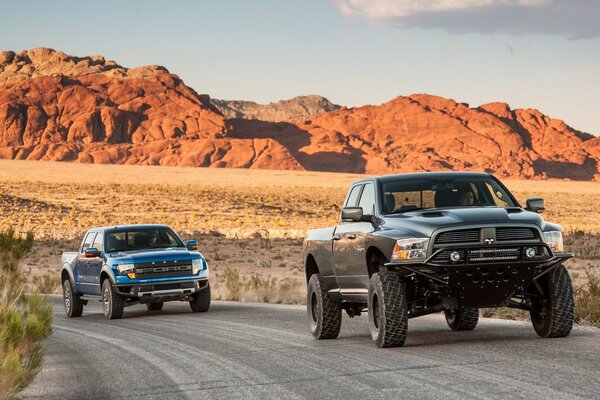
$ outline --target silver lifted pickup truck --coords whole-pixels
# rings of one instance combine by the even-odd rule
[[[523,208],[504,185],[490,174],[449,172],[395,175],[365,179],[352,184],[345,199],[338,226],[308,231],[303,250],[307,287],[307,312],[312,333],[316,339],[336,338],[340,332],[342,309],[352,318],[368,309],[370,333],[379,347],[402,346],[405,342],[409,318],[443,311],[451,330],[472,330],[477,326],[480,307],[511,307],[529,311],[534,329],[541,337],[563,337],[569,334],[573,325],[574,309],[573,289],[569,275],[562,263],[573,255],[563,251],[562,227],[545,221],[539,214],[544,208],[544,199],[529,199]]]

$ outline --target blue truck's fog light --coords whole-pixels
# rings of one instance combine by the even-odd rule
[[[456,262],[460,261],[461,257],[461,255],[458,251],[454,251],[450,254],[450,258],[452,262]]]
[[[529,259],[533,259],[536,255],[536,253],[537,253],[535,248],[527,248],[525,252],[526,257]]]

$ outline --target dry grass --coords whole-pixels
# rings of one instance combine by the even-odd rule
[[[106,165],[0,160],[0,229],[13,226],[22,232],[33,230],[39,241],[23,266],[30,277],[31,288],[40,287],[46,290],[57,290],[50,277],[60,268],[60,252],[75,249],[84,231],[92,226],[132,223],[167,223],[186,238],[199,239],[201,250],[208,259],[215,279],[218,273],[220,295],[217,291],[216,297],[227,298],[231,296],[225,286],[225,268],[239,271],[241,281],[248,283],[254,278],[262,281],[240,298],[270,298],[270,286],[262,283],[276,279],[279,286],[286,278],[291,285],[303,288],[301,241],[307,229],[335,224],[346,189],[352,181],[359,179],[362,175],[311,172]],[[577,258],[566,263],[577,286],[586,284],[588,271],[593,275],[600,274],[600,183],[560,181],[528,181],[506,180],[506,184],[523,204],[528,197],[545,197],[547,210],[544,215],[547,220],[561,224],[566,230],[565,245],[567,250],[575,252]]]

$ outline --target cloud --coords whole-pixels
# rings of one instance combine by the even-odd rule
[[[514,35],[521,35],[531,33],[560,35],[572,39],[590,38],[600,36],[600,6],[597,0],[332,0],[343,15],[353,18],[364,18],[375,24],[407,28],[417,27],[443,29],[452,33],[476,32],[481,33],[504,33]]]

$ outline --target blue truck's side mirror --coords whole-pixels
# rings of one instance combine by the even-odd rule
[[[188,242],[187,240],[186,246],[188,250],[193,251],[198,250],[198,242],[195,240],[189,240]]]
[[[91,258],[100,257],[101,253],[98,249],[94,247],[90,247],[85,249],[85,257],[87,258]]]

